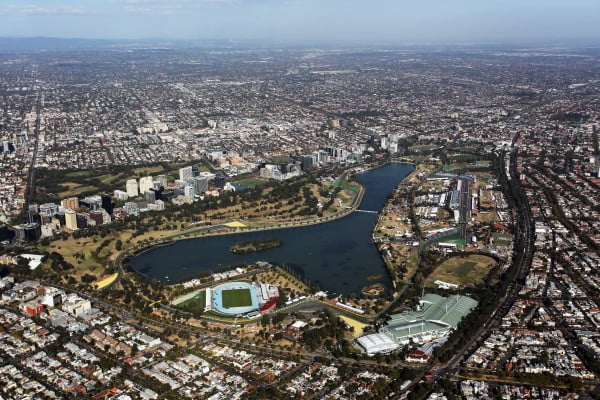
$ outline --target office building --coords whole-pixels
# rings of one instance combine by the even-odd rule
[[[136,179],[128,179],[126,183],[126,191],[128,196],[132,198],[137,196],[139,195],[138,186]]]
[[[52,237],[54,234],[55,230],[55,226],[51,223],[49,223],[41,225],[41,237]]]
[[[69,209],[74,210],[79,208],[79,199],[76,197],[69,197],[71,198],[63,199],[61,202],[61,207],[65,209]]]
[[[109,214],[112,214],[114,206],[114,205],[112,201],[112,197],[108,194],[102,194],[101,197],[101,205],[104,210]]]
[[[29,223],[25,225],[24,226],[24,239],[27,241],[34,241],[38,240],[41,236],[41,228],[39,223]]]
[[[77,224],[77,215],[74,210],[70,209],[66,209],[64,214],[65,222],[65,227],[68,229],[72,230],[76,230],[78,229]]]
[[[102,197],[99,195],[90,195],[92,196],[87,196],[80,200],[79,204],[81,208],[85,208],[89,210],[97,210],[102,207]]]
[[[124,201],[128,199],[129,197],[128,193],[125,191],[119,190],[115,190],[113,193],[113,195],[116,199],[120,201]],[[136,183],[136,192],[137,190],[137,181]]]
[[[193,178],[192,183],[194,190],[194,194],[198,195],[202,194],[208,190],[208,178],[202,176],[198,176],[198,177]]]
[[[140,178],[139,183],[139,193],[143,195],[145,193],[149,191],[153,186],[154,181],[152,177],[151,176],[148,176]]]
[[[194,176],[193,170],[192,166],[188,166],[179,169],[179,180],[185,182],[192,179]]]
[[[80,229],[86,228],[88,225],[88,220],[86,215],[80,214],[76,214],[77,227]]]
[[[184,196],[188,197],[189,198],[193,198],[195,194],[194,186],[192,185],[186,185],[184,188]]]
[[[104,220],[103,215],[104,214],[100,211],[93,211],[89,213],[89,218],[92,222],[93,220],[93,225],[99,226],[97,225],[102,225]]]
[[[154,188],[157,189],[162,189],[166,188],[168,183],[167,176],[165,175],[158,175],[158,176],[154,178]]]
[[[59,207],[57,204],[51,203],[47,203],[40,205],[39,210],[40,208],[40,214],[46,216],[51,216],[53,215],[59,211]]]
[[[151,204],[155,202],[156,200],[156,192],[153,190],[149,190],[144,193],[144,197],[147,202]]]

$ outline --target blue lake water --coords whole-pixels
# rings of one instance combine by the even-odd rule
[[[132,263],[135,270],[167,283],[173,283],[193,278],[201,271],[217,271],[224,266],[262,261],[266,261],[276,264],[286,264],[299,270],[313,283],[323,290],[338,293],[360,295],[361,289],[374,282],[367,280],[369,276],[377,275],[381,277],[378,281],[390,288],[391,283],[387,269],[372,239],[372,230],[378,214],[354,212],[344,218],[321,224],[303,227],[181,240],[169,246],[156,248],[137,256]],[[411,165],[394,163],[357,175],[358,179],[364,186],[366,191],[359,209],[377,211],[383,207],[387,197],[398,184],[415,168]],[[236,242],[275,237],[283,240],[283,246],[258,252],[243,254],[233,254],[229,250]]]

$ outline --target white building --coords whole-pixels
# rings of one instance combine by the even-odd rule
[[[128,199],[130,197],[128,193],[128,192],[120,190],[116,190],[113,192],[113,196],[118,200],[124,201]],[[137,191],[137,183],[134,179],[135,187],[136,193]]]
[[[186,185],[184,189],[184,196],[191,198],[194,198],[195,193],[194,186],[192,185]]]
[[[54,225],[50,223],[51,224],[45,224],[41,225],[41,237],[52,237],[54,234]]]
[[[136,197],[139,195],[138,186],[136,179],[131,179],[126,181],[126,191],[128,196],[131,197]]]
[[[142,194],[146,193],[146,192],[150,191],[151,188],[153,188],[154,181],[152,177],[151,176],[148,176],[140,178],[139,183],[139,193]]]
[[[387,335],[379,333],[374,334],[363,336],[357,339],[357,343],[363,348],[368,355],[372,355],[380,353],[388,353],[398,349],[399,345]]]
[[[184,182],[192,179],[193,177],[193,170],[192,166],[188,166],[179,169],[179,177],[180,181],[184,181]]]
[[[76,317],[78,317],[84,314],[91,309],[91,302],[78,296],[74,294],[67,295],[67,297],[62,306],[62,310]]]

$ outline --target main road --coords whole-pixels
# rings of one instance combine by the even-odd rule
[[[27,184],[26,195],[24,209],[25,213],[27,213],[30,202],[33,200],[33,196],[35,189],[34,181],[35,177],[35,167],[39,144],[39,138],[41,123],[41,95],[38,91],[36,106],[36,118],[34,134],[35,138],[33,153],[30,161],[29,170],[29,174]]]

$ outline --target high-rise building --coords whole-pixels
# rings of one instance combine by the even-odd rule
[[[302,168],[303,170],[307,170],[315,166],[317,162],[316,161],[316,157],[313,155],[305,155],[301,157]]]
[[[57,230],[61,229],[61,228],[66,226],[66,213],[64,212],[59,212],[55,214],[52,220],[52,222],[55,226]]]
[[[158,176],[154,178],[155,188],[158,189],[163,188],[167,188],[168,181],[166,175],[158,175]]]
[[[24,236],[25,240],[30,241],[34,241],[38,240],[41,236],[41,228],[39,223],[29,223],[25,225],[24,226]]]
[[[156,200],[156,193],[154,190],[150,190],[144,193],[144,197],[147,202],[151,204],[155,202]]]
[[[154,182],[153,178],[151,176],[148,176],[140,178],[139,183],[139,193],[143,195],[145,193],[150,190],[153,186],[153,182]]]
[[[66,228],[72,230],[76,230],[78,229],[77,222],[77,215],[74,210],[70,209],[66,209],[65,212],[65,224]]]
[[[193,198],[195,194],[194,186],[192,185],[186,185],[184,188],[184,196],[191,198]]]
[[[380,142],[380,147],[387,150],[388,146],[388,138],[384,136],[385,137],[381,137]]]
[[[79,208],[79,199],[76,197],[69,197],[71,198],[63,199],[61,202],[61,206],[65,209],[69,209],[74,210]]]
[[[54,234],[54,225],[51,223],[46,223],[48,224],[43,224],[41,227],[41,237],[52,237]]]
[[[61,200],[60,205],[63,208],[69,208],[73,210],[75,210],[79,208],[79,199],[76,197],[68,197],[70,198]]]
[[[76,214],[77,226],[80,229],[86,228],[88,225],[88,217],[82,214]]]
[[[86,208],[89,210],[96,210],[102,207],[102,197],[99,195],[90,195],[92,196],[87,196],[80,200],[79,204],[81,208]]]
[[[58,212],[59,211],[59,207],[57,204],[53,203],[46,203],[41,205],[40,204],[39,210],[40,208],[40,214],[41,214],[45,216],[51,216]]]
[[[0,225],[0,241],[10,241],[15,237],[15,233],[13,229],[12,229],[6,225]]]
[[[128,199],[129,197],[128,193],[124,191],[120,190],[116,190],[113,192],[113,196],[118,200],[124,201]],[[136,183],[136,191],[137,189],[137,181]]]
[[[137,197],[139,194],[138,188],[138,184],[136,179],[128,179],[126,183],[126,191],[128,196],[131,197]]]
[[[88,216],[90,221],[89,224],[92,225],[97,225],[95,226],[102,225],[103,223],[103,219],[102,212],[100,211],[91,211]]]
[[[192,166],[186,166],[188,167],[180,168],[179,171],[179,175],[180,181],[187,182],[185,181],[191,180],[194,176],[193,170]]]
[[[207,178],[202,176],[198,176],[193,178],[192,182],[194,190],[194,194],[198,195],[202,194],[208,190],[208,180]]]
[[[114,206],[113,202],[112,201],[112,197],[108,194],[102,194],[101,197],[101,203],[102,207],[108,214],[112,214]]]

